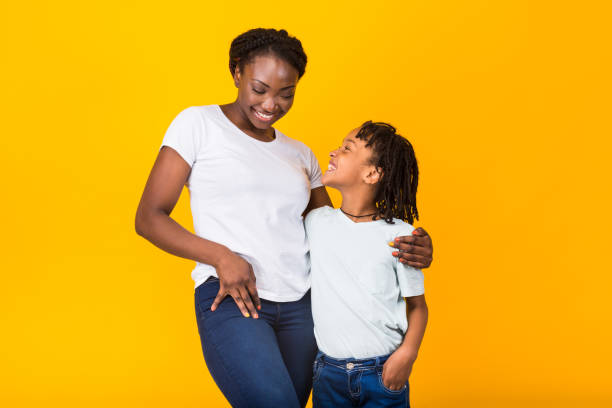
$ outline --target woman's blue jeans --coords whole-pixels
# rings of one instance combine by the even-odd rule
[[[306,293],[302,299],[292,302],[274,302],[261,299],[261,308],[258,319],[244,317],[230,295],[225,298],[213,313],[210,308],[219,290],[219,280],[213,277],[197,287],[195,291],[195,307],[199,332],[206,365],[219,388],[233,407],[285,407],[289,408],[305,406],[312,388],[312,367],[317,351],[316,341],[314,337],[311,307],[310,291]]]

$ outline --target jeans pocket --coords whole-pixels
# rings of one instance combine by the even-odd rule
[[[382,377],[382,373],[378,373],[378,377],[380,386],[383,390],[386,393],[392,395],[399,395],[403,393],[407,390],[407,384],[404,384],[404,385],[401,389],[397,390],[392,390],[390,389],[385,386]]]
[[[218,279],[210,279],[201,284],[196,288],[195,293],[195,300],[196,312],[199,318],[205,315],[205,313],[210,311],[210,308],[219,291],[219,283]]]
[[[324,365],[324,364],[320,359],[316,359],[313,364],[313,384],[318,381],[319,378]]]

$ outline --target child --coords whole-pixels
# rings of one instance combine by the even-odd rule
[[[411,224],[418,216],[416,201],[418,170],[413,148],[390,124],[368,122],[348,134],[341,147],[331,152],[328,169],[322,178],[323,184],[338,189],[342,195],[342,205],[338,210],[327,206],[311,211],[306,218],[305,224],[310,246],[313,314],[315,335],[319,349],[313,368],[313,407],[409,407],[408,379],[426,328],[428,310],[425,302],[422,272],[389,255],[394,249],[384,244],[392,246],[396,237],[411,234],[414,229]]]

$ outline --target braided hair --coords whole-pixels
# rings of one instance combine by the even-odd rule
[[[365,146],[372,149],[371,164],[378,168],[382,169],[382,174],[376,188],[375,199],[377,215],[388,223],[393,223],[392,218],[401,219],[411,224],[419,218],[416,202],[416,196],[419,172],[415,155],[412,145],[408,140],[396,133],[396,129],[388,123],[367,121],[361,127],[356,137],[366,142]]]
[[[252,61],[254,57],[269,54],[273,54],[279,58],[284,60],[295,68],[299,72],[298,80],[304,75],[307,61],[307,57],[302,47],[301,43],[297,38],[289,36],[286,30],[256,28],[248,31],[238,36],[232,41],[229,54],[229,69],[233,76],[237,66],[242,72],[245,65]]]

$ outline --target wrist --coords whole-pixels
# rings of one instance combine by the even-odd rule
[[[219,249],[215,251],[215,255],[213,259],[211,260],[210,265],[211,265],[217,269],[225,262],[234,255],[234,253],[226,247],[222,245],[219,245]]]
[[[418,356],[418,350],[415,350],[409,347],[401,347],[396,350],[396,352],[401,359],[406,363],[410,363],[411,364],[415,362]]]

